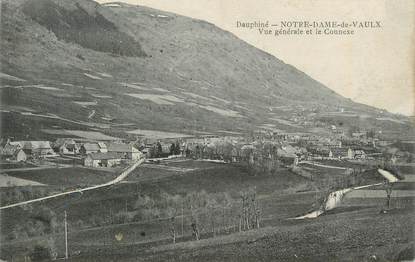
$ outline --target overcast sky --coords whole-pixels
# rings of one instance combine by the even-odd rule
[[[146,6],[208,21],[223,29],[231,32],[247,42],[272,54],[287,63],[291,64],[340,94],[355,101],[386,109],[392,112],[408,115],[414,115],[415,81],[415,54],[414,50],[415,40],[415,0],[370,0],[364,1],[356,0],[222,0],[125,0],[123,2]],[[271,23],[279,23],[284,20],[297,20],[320,21],[332,20],[350,22],[356,20],[364,21],[373,20],[381,21],[382,29],[360,30],[351,36],[285,36],[279,37],[261,36],[255,31],[236,27],[236,21],[248,21],[267,20]],[[114,2],[109,0],[100,0],[97,2]]]

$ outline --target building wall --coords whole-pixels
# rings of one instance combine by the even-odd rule
[[[84,160],[84,166],[94,167],[98,166],[97,160],[93,160],[90,156],[87,156]]]
[[[27,159],[27,157],[25,153],[21,150],[17,153],[16,160],[19,161],[26,161]]]
[[[347,155],[348,159],[353,159],[354,158],[354,154],[353,150],[349,148],[348,151]]]
[[[94,167],[112,167],[121,163],[121,159],[117,159],[99,160],[93,159],[89,156],[85,158],[84,163],[85,166]]]
[[[37,154],[41,155],[54,154],[54,151],[50,148],[46,148],[44,149],[34,149],[32,150],[32,154]]]
[[[141,158],[142,154],[142,153],[138,151],[139,152],[132,152],[131,155],[131,159],[133,160],[137,160]]]
[[[85,151],[86,153],[85,154],[95,153],[99,152],[96,150],[89,150]]]
[[[111,159],[107,160],[107,167],[112,167],[121,163],[121,159]]]
[[[61,153],[67,155],[75,155],[75,150],[73,151],[68,150],[65,146],[62,146],[60,152]]]

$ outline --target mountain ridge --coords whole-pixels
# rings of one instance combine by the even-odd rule
[[[57,12],[46,12],[52,22],[56,13],[62,21],[73,21],[71,8],[81,7],[90,16],[99,16],[111,23],[119,34],[129,36],[143,55],[129,56],[122,44],[114,44],[122,50],[113,53],[114,48],[108,48],[102,53],[99,48],[92,49],[85,45],[56,36],[52,29],[37,22],[37,18],[24,12],[24,8],[29,2],[25,0],[2,2],[2,36],[1,45],[7,52],[1,54],[2,73],[24,79],[29,87],[18,87],[23,83],[2,78],[2,83],[9,91],[3,90],[2,103],[6,106],[25,106],[39,112],[54,113],[71,119],[104,123],[111,119],[118,123],[129,122],[148,129],[183,130],[252,130],[271,121],[276,115],[285,119],[327,111],[332,112],[351,111],[359,115],[398,117],[372,107],[354,102],[341,96],[301,71],[266,52],[239,39],[233,34],[216,27],[211,23],[145,7],[115,2],[101,5],[93,1],[79,0],[69,2],[60,0],[31,0],[31,4],[44,3]],[[83,15],[77,23],[95,25],[96,18]],[[291,129],[286,126],[273,122],[276,129]],[[94,43],[105,42],[100,34]],[[58,102],[50,103],[51,97]],[[92,110],[94,117],[89,119]],[[19,98],[13,100],[9,95]]]

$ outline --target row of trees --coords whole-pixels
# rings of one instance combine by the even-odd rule
[[[257,198],[255,189],[249,189],[249,190],[241,192],[240,196],[242,205],[241,210],[239,216],[239,231],[252,229],[260,227],[260,222],[261,212],[259,204]]]
[[[256,192],[253,188],[248,190],[240,192],[240,202],[232,200],[228,194],[224,193],[221,200],[219,200],[214,197],[209,197],[209,195],[204,199],[205,195],[191,194],[193,197],[196,196],[197,202],[202,204],[193,206],[193,204],[189,202],[190,206],[187,206],[188,210],[191,233],[194,240],[200,240],[201,230],[213,237],[218,233],[228,232],[232,229],[238,228],[239,233],[240,231],[254,229],[260,227],[260,207],[256,196]],[[170,219],[170,233],[173,243],[176,243],[177,231],[177,224],[175,221],[177,217],[177,213],[173,213]],[[181,214],[182,224],[182,236],[184,235],[183,228],[183,219],[184,213]]]
[[[165,148],[163,149],[163,145],[159,142],[157,142],[154,146],[150,147],[150,153],[149,151],[150,157],[154,158],[165,157],[169,155],[180,155],[181,153],[181,147],[178,141],[175,142],[170,144],[168,144],[164,146]],[[142,146],[138,148],[142,149]],[[166,147],[167,145],[168,147],[167,149]]]
[[[255,189],[249,189],[239,193],[238,197],[232,198],[230,194],[225,192],[217,193],[207,193],[206,191],[190,192],[184,195],[173,195],[165,192],[155,195],[138,195],[134,202],[126,203],[124,207],[115,212],[111,210],[107,220],[101,213],[86,220],[73,221],[69,223],[72,230],[79,230],[86,227],[135,222],[143,223],[154,226],[156,232],[151,231],[151,238],[157,238],[167,236],[171,237],[172,242],[175,243],[178,237],[191,236],[194,240],[198,240],[202,237],[214,237],[218,234],[256,229],[260,227],[260,207]],[[41,236],[45,237],[33,251],[33,256],[45,256],[47,252],[50,258],[56,255],[55,239],[56,233],[63,233],[63,225],[53,210],[46,207],[30,208],[26,211],[28,219],[25,223],[16,224],[9,239],[26,239]],[[100,222],[95,221],[99,215]],[[163,231],[157,231],[157,227]]]
[[[248,146],[234,145],[231,143],[220,143],[217,145],[199,145],[193,146],[191,150],[186,150],[186,156],[198,159],[218,159],[230,162],[237,162],[246,164],[249,169],[249,172],[254,175],[263,174],[272,174],[283,165],[293,165],[295,157],[283,157],[278,155],[279,146],[273,143],[265,142],[258,142],[254,145]]]
[[[177,238],[191,235],[194,240],[199,240],[202,234],[209,236],[217,236],[215,234],[233,231],[241,231],[259,228],[260,224],[260,206],[257,198],[255,189],[250,189],[239,193],[239,197],[234,199],[227,192],[217,193],[208,193],[205,191],[195,192],[191,192],[184,195],[173,195],[163,192],[158,195],[153,196],[147,195],[139,195],[134,202],[118,212],[110,214],[111,218],[105,221],[101,221],[99,225],[137,222],[141,222],[156,225],[164,231],[160,232],[152,232],[152,237],[167,235],[171,238],[174,244]],[[95,218],[91,218],[93,224]]]

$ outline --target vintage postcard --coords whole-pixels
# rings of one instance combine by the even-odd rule
[[[173,0],[1,0],[0,45],[0,261],[178,261],[244,261],[415,261],[415,122],[415,2],[411,0]]]

